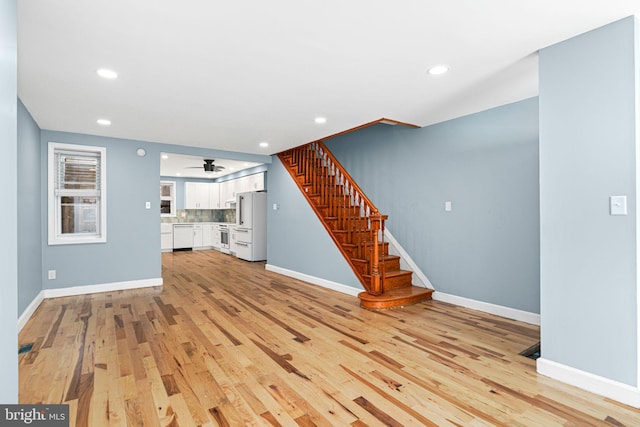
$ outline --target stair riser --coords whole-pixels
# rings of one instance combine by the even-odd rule
[[[399,270],[400,268],[400,259],[392,259],[394,260],[389,260],[384,262],[384,267],[386,271],[392,271]]]
[[[384,281],[384,289],[387,290],[395,289],[412,286],[412,276],[413,275],[409,274],[405,276],[401,276],[390,278],[386,278]]]
[[[389,290],[401,288],[408,287],[412,286],[412,276],[411,272],[407,272],[407,274],[399,275],[398,276],[386,277],[384,280],[384,290]],[[367,278],[369,284],[371,284],[371,279],[369,275]]]
[[[360,232],[354,231],[350,233],[346,231],[342,230],[335,230],[334,234],[337,240],[341,243],[360,245],[361,243],[368,247],[371,245],[366,242],[370,241],[369,232]]]
[[[352,259],[352,263],[358,270],[361,274],[366,275],[370,275],[370,263],[367,261],[356,259]],[[384,269],[384,270],[388,272],[400,270],[400,259],[391,259],[393,260],[388,260],[384,262],[384,266],[380,263],[380,270]]]

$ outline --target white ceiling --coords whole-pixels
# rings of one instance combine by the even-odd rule
[[[640,16],[640,0],[548,0],[526,1],[502,0],[366,0],[326,0],[322,1],[278,0],[213,1],[209,0],[19,0],[18,5],[18,94],[41,128],[251,153],[270,154],[296,146],[384,117],[423,126],[537,95],[537,50],[573,36],[633,14]],[[449,65],[452,71],[442,76],[428,76],[426,69],[441,62]],[[119,78],[108,81],[97,76],[95,71],[103,66],[118,71]],[[110,118],[112,125],[104,128],[95,123],[98,118]],[[327,117],[325,125],[313,123],[316,116]],[[262,140],[271,144],[266,149],[257,146]]]
[[[187,177],[196,178],[215,179],[247,169],[261,165],[260,163],[214,158],[214,165],[224,167],[224,169],[218,172],[204,172],[204,157],[200,156],[181,155],[174,153],[162,153],[160,163],[160,174],[164,177]],[[208,156],[207,159],[212,159]]]

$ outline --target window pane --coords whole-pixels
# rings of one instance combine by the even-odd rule
[[[61,228],[62,234],[97,234],[98,230],[98,221],[97,223],[99,203],[97,197],[83,197],[79,196],[75,197],[65,196],[61,198]]]
[[[58,157],[59,166],[56,189],[80,189],[97,190],[99,187],[98,170],[99,156],[86,156],[71,154],[60,153]]]
[[[161,214],[171,214],[171,201],[169,200],[161,200],[160,204],[161,208]]]
[[[172,195],[172,185],[161,185],[161,197],[171,197]]]

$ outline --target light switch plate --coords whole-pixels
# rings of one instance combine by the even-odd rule
[[[151,207],[151,203],[150,202],[146,202],[145,204],[145,208],[148,209],[152,208]]]
[[[627,215],[627,196],[610,196],[610,215]]]
[[[452,205],[451,201],[445,201],[445,211],[450,212],[452,209]]]

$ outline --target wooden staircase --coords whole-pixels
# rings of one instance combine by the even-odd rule
[[[352,268],[365,290],[358,295],[362,307],[375,310],[404,306],[431,299],[432,289],[412,286],[412,272],[400,269],[400,257],[389,254],[388,243],[384,241],[384,222],[388,217],[380,213],[321,141],[278,153],[279,158],[301,190],[341,252]]]

